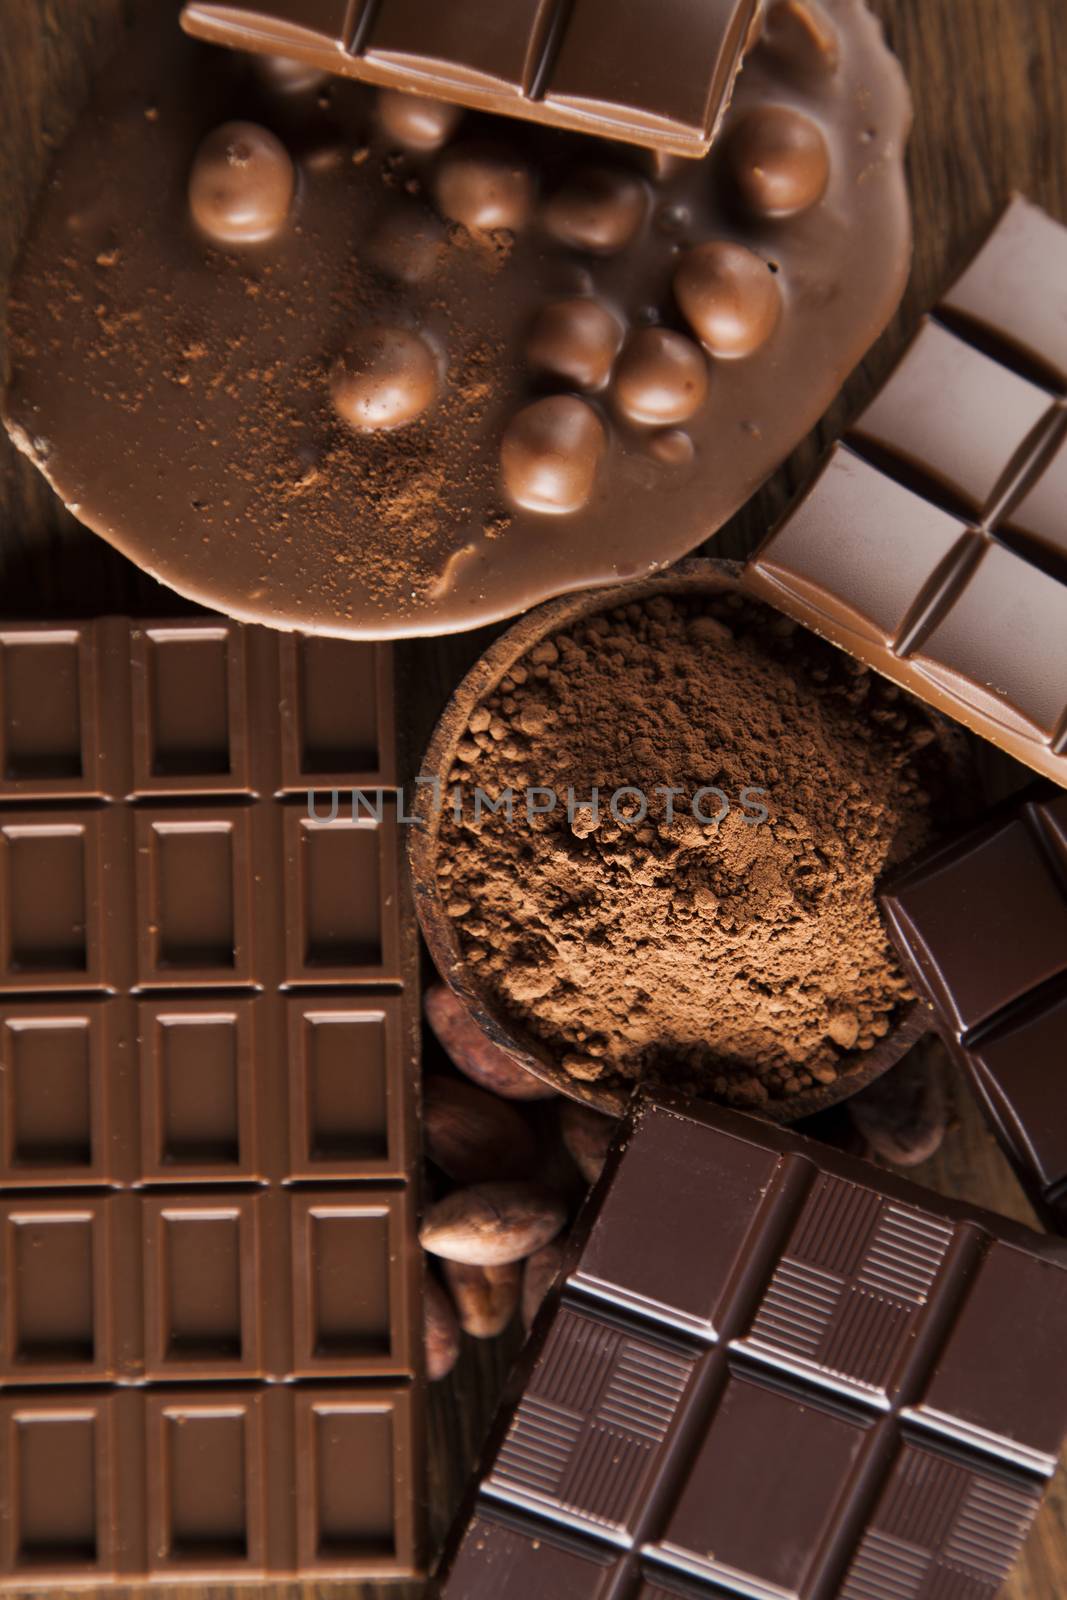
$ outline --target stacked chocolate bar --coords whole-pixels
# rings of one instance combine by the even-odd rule
[[[207,618],[159,625],[119,620],[0,628],[0,1269],[4,1308],[0,1346],[0,1580],[32,1587],[94,1581],[411,1573],[419,1562],[417,1501],[421,1436],[419,1276],[412,1186],[417,1006],[411,928],[399,896],[395,820],[380,801],[327,825],[309,791],[395,782],[395,727],[388,648],[281,636]]]

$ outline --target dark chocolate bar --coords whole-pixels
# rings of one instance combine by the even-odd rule
[[[555,1304],[543,1312],[525,1361],[523,1393],[497,1426],[468,1524],[457,1534],[442,1592],[446,1600],[552,1593],[553,1600],[663,1600],[678,1595],[788,1600],[991,1600],[1020,1550],[1054,1467],[1067,1423],[1067,1384],[1060,1353],[1067,1330],[1067,1259],[1060,1244],[749,1117],[675,1100],[644,1103],[616,1146],[587,1218],[588,1235]]]
[[[762,0],[628,0],[622,8],[604,0],[345,0],[186,0],[181,19],[187,32],[233,48],[280,53],[328,72],[504,115],[525,118],[691,157],[708,151],[727,107],[744,47],[760,11]]]
[[[418,1010],[409,922],[402,913],[395,809],[396,727],[388,647],[286,636],[209,617],[154,624],[121,620],[0,626],[0,1506],[0,1587],[290,1575],[401,1576],[416,1572],[422,1392],[420,1290],[413,1193]],[[351,819],[351,791],[373,791]]]
[[[999,809],[978,828],[924,857],[886,887],[881,899],[891,935],[909,975],[934,1006],[942,1032],[959,1060],[1032,1201],[1049,1226],[1067,1232],[1067,1085],[1064,1071],[1067,1034],[1067,794],[1043,786]]]
[[[745,572],[747,587],[1046,776],[1067,784],[1067,343],[1067,230],[1022,199],[1016,199],[984,249],[920,330],[879,396],[835,448],[818,480],[761,547]]]

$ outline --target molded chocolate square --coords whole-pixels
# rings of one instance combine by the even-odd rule
[[[269,1271],[268,1247],[262,1238],[260,1196],[200,1193],[190,1197],[178,1193],[165,1197],[141,1197],[144,1262],[145,1371],[150,1379],[170,1381],[198,1378],[258,1376],[264,1371],[264,1325],[277,1315],[278,1278]]]
[[[876,1419],[823,1406],[811,1393],[798,1394],[734,1371],[726,1381],[705,1436],[690,1467],[686,1484],[653,1551],[697,1574],[743,1592],[804,1596],[824,1542],[834,1529]],[[765,1448],[753,1447],[756,1440],[765,1441]]]
[[[537,77],[552,22],[559,9],[558,0],[464,0],[464,4],[447,4],[428,7],[420,0],[380,0],[363,52],[369,61],[399,67],[406,73],[427,76],[427,94],[446,84],[520,96],[531,89]]]
[[[405,1087],[409,1075],[408,1046],[400,998],[311,1000],[292,995],[287,1001],[288,1023],[290,1175],[298,1179],[338,1179],[402,1177],[410,1168],[412,1156]]]
[[[654,1107],[641,1120],[604,1201],[571,1281],[587,1293],[710,1339],[719,1336],[722,1327],[721,1311],[751,1232],[768,1211],[767,1196],[782,1164],[777,1153]],[[662,1207],[650,1206],[649,1197],[659,1185],[666,1163],[671,1170],[677,1203]],[[638,1232],[649,1248],[635,1251],[631,1243]]]
[[[122,1180],[128,1166],[122,1155],[129,1131],[124,1125],[118,1084],[120,1040],[116,1037],[112,1004],[82,1005],[72,1001],[40,1001],[0,1007],[0,1185],[33,1186],[92,1185]]]
[[[388,646],[313,636],[284,635],[280,637],[281,789],[287,793],[395,785],[397,778],[392,654]],[[441,7],[442,19],[453,12]]]
[[[557,1314],[484,1486],[489,1494],[516,1506],[617,1537],[633,1534],[640,1511],[667,1458],[700,1359],[696,1352],[641,1329],[622,1326],[567,1304]]]
[[[1043,841],[1024,813],[969,837],[967,843],[951,846],[893,884],[882,901],[891,926],[954,1032],[967,1033],[1047,980],[1067,971],[1067,875],[1061,880],[1051,871]]]
[[[653,136],[659,130],[676,141],[684,131],[696,145],[709,139],[734,76],[755,7],[732,0],[707,0],[697,8],[687,0],[629,0],[621,7],[613,0],[576,0],[565,19],[562,38],[543,91],[545,102],[587,117],[603,137],[625,106],[622,121]],[[642,64],[641,84],[633,83],[635,61]]]
[[[92,623],[57,627],[25,626],[0,629],[0,799],[52,799],[102,794],[101,752],[103,747],[97,697],[97,659]]]
[[[876,452],[880,463],[895,477],[921,488],[929,485],[979,518],[990,508],[1011,467],[1044,420],[1052,417],[1053,397],[1002,366],[934,322],[927,321],[875,400],[853,426],[850,434]]]
[[[297,1552],[298,1568],[309,1573],[357,1578],[394,1577],[410,1573],[417,1565],[412,1488],[418,1464],[411,1391],[407,1390],[311,1389],[292,1389],[295,1412]]]
[[[1035,477],[1029,480],[1022,495],[1003,518],[996,531],[998,536],[1032,561],[1042,564],[1063,583],[1067,584],[1067,431],[1052,456]]]
[[[399,942],[395,911],[398,893],[395,818],[387,813],[381,823],[361,814],[354,820],[343,811],[334,821],[312,821],[305,809],[292,806],[284,812],[287,981],[291,983],[362,983],[400,981]]]
[[[1010,1144],[1012,1157],[1022,1171],[1032,1173],[1050,1205],[1060,1210],[1060,1231],[1067,1231],[1063,1206],[1067,1185],[1067,995],[1042,1004],[1035,996],[1022,1015],[1013,1015],[992,1033],[984,1035],[968,1049],[968,1062],[978,1090],[998,1132]]]
[[[1067,386],[1067,229],[1038,207],[1016,196],[980,253],[943,298],[943,308],[998,344],[1017,353],[1028,364],[1055,375],[1061,386]]]
[[[510,1589],[516,1594],[538,1595],[553,1600],[614,1600],[623,1557],[619,1553],[582,1542],[577,1536],[568,1537],[565,1530],[518,1522],[489,1504],[473,1517],[456,1555],[450,1580],[460,1595],[505,1595]]]
[[[361,1189],[290,1194],[292,1251],[293,1371],[300,1376],[377,1376],[410,1371],[413,1321],[419,1288],[413,1278],[413,1225],[409,1200],[405,1191]]]
[[[716,1226],[740,1222],[741,1253],[730,1269],[731,1297],[718,1345],[665,1337],[643,1307],[590,1301],[582,1256],[528,1343],[481,1477],[474,1515],[622,1563],[611,1576],[610,1600],[692,1600],[726,1594],[771,1600],[991,1600],[1038,1502],[1067,1429],[1067,1390],[1061,1353],[1067,1321],[1067,1271],[1058,1243],[756,1119],[670,1097],[640,1100],[590,1202],[592,1229],[575,1247],[589,1249],[598,1229],[615,1233],[633,1257],[656,1256],[672,1223],[690,1244],[674,1263],[678,1275],[699,1274],[701,1242],[691,1240],[688,1212],[699,1195],[707,1246],[714,1250]],[[456,1540],[441,1591],[446,1600],[483,1600],[527,1592],[528,1553],[521,1539],[487,1564],[481,1538]],[[779,1159],[753,1223],[749,1196],[719,1182],[721,1154],[734,1141]],[[921,1493],[895,1521],[896,1463],[903,1444],[932,1461],[953,1460],[952,1483],[932,1473],[925,1521]],[[630,1162],[645,1195],[647,1228],[626,1205],[611,1210],[613,1191],[625,1182]],[[704,1147],[679,1137],[688,1124],[704,1132]],[[752,1325],[742,1339],[734,1333],[743,1315]]]
[[[936,1363],[917,1412],[949,1435],[1052,1474],[1067,1428],[1067,1400],[1035,1381],[1034,1373],[1062,1358],[1062,1320],[1067,1314],[1067,1277],[1057,1265],[1030,1255],[1010,1244],[992,1241]]]
[[[107,1391],[78,1391],[58,1396],[0,1394],[0,1501],[6,1513],[0,1520],[0,1577],[29,1590],[45,1583],[68,1583],[107,1578],[116,1566],[121,1529],[110,1513],[116,1491],[114,1397]]]
[[[136,1200],[131,1197],[48,1199],[29,1195],[0,1202],[0,1279],[7,1301],[0,1342],[0,1382],[25,1385],[105,1379],[133,1374],[139,1369],[140,1347],[136,1316],[140,1288],[136,1252]]]
[[[1041,1502],[1038,1486],[1002,1476],[994,1467],[955,1461],[933,1450],[908,1442],[901,1447],[891,1475],[839,1593],[839,1600],[869,1600],[873,1595],[916,1600],[994,1600],[1020,1551]]]
[[[249,1180],[263,1175],[257,1127],[257,1090],[269,1092],[270,1084],[264,1069],[270,1041],[257,1033],[257,1002],[247,998],[218,1002],[176,998],[171,1001],[142,1002],[138,1007],[141,1099],[141,1176],[146,1180],[171,1182]]]
[[[909,658],[918,672],[970,709],[1013,734],[1059,747],[1060,735],[1067,733],[1067,587],[999,545],[991,544],[947,612]]]
[[[198,31],[211,38],[217,32],[226,43],[232,30],[247,34],[249,47],[276,47],[278,52],[312,50],[319,54],[333,49],[340,53],[348,48],[359,14],[364,8],[365,0],[268,0],[190,0],[187,10]]]
[[[765,1290],[742,1347],[819,1381],[888,1396],[898,1388],[929,1302],[934,1301],[947,1266],[955,1231],[951,1224],[913,1206],[897,1204],[860,1185],[824,1173],[816,1179]]]
[[[759,551],[759,574],[764,581],[787,592],[842,629],[887,648],[899,639],[917,601],[943,569],[948,570],[970,541],[966,525],[888,477],[839,444],[807,495]]]
[[[143,986],[244,985],[254,980],[252,937],[252,810],[203,807],[194,809],[137,811],[135,819],[137,863],[138,975]]]
[[[137,795],[170,794],[208,794],[251,790],[246,631],[236,625],[220,622],[208,624],[144,624],[131,631],[134,745],[134,790]]]
[[[103,859],[103,832],[111,820],[102,812],[64,811],[0,815],[0,985],[9,991],[50,989],[75,991],[106,987],[113,974],[106,970]]]
[[[203,1575],[217,1578],[265,1575],[270,1571],[267,1519],[270,1512],[263,1475],[270,1447],[280,1442],[267,1437],[266,1405],[275,1398],[259,1390],[228,1390],[206,1387],[145,1395],[145,1471],[149,1565],[149,1574],[170,1577]]]

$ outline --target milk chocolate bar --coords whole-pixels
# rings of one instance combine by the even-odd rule
[[[1067,794],[1042,786],[1000,808],[979,827],[919,860],[885,888],[881,901],[891,935],[909,975],[934,1006],[942,1032],[960,1062],[1035,1207],[1052,1228],[1067,1232],[1067,1087],[1063,1079],[1067,1031]]]
[[[521,1394],[498,1423],[469,1513],[449,1555],[444,1600],[551,1593],[555,1600],[664,1600],[678,1595],[801,1600],[991,1600],[1020,1550],[1054,1467],[1067,1423],[1067,1387],[1060,1352],[1067,1329],[1067,1261],[1061,1244],[749,1117],[675,1099],[645,1103],[617,1144],[586,1221],[587,1236],[555,1302],[544,1308],[523,1366]]]
[[[1015,199],[981,254],[922,326],[881,393],[835,448],[817,481],[760,548],[745,573],[750,589],[1047,777],[1067,785],[1067,342],[1067,229],[1022,199]]]
[[[196,1584],[293,1575],[322,1583],[346,1575],[386,1580],[413,1558],[419,1473],[411,1387],[192,1384],[146,1388],[110,1387],[0,1392],[0,1569],[5,1583],[30,1591],[144,1581]]]
[[[418,1570],[422,1406],[420,1284],[413,1192],[418,1010],[410,920],[404,916],[395,815],[396,733],[389,649],[288,636],[203,617],[169,622],[98,621],[0,626],[0,1505],[0,1586],[37,1587],[157,1578],[404,1576]]]
[[[328,72],[504,115],[527,119],[688,156],[705,155],[723,118],[745,45],[763,0],[628,0],[624,7],[600,0],[342,0],[186,0],[181,22],[189,33],[233,48],[279,53]]]

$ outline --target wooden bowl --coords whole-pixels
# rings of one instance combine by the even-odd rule
[[[581,592],[548,602],[521,617],[488,648],[458,686],[439,720],[420,769],[421,776],[439,778],[443,794],[473,710],[492,692],[509,669],[544,638],[603,610],[661,595],[690,596],[742,591],[739,563],[707,558],[685,561],[662,574],[620,586]],[[417,912],[426,942],[440,975],[462,999],[481,1028],[522,1065],[560,1093],[608,1114],[620,1116],[632,1091],[578,1082],[565,1072],[542,1042],[493,1009],[460,951],[454,920],[447,915],[438,891],[436,873],[442,808],[434,803],[434,785],[420,783],[413,809],[420,824],[409,829],[409,854]],[[870,1050],[852,1052],[835,1083],[818,1086],[761,1107],[761,1114],[783,1124],[820,1112],[863,1089],[893,1066],[931,1026],[929,1009],[917,1001],[907,1008],[895,1027]],[[970,766],[965,740],[955,726],[931,714],[947,758],[963,780]]]

